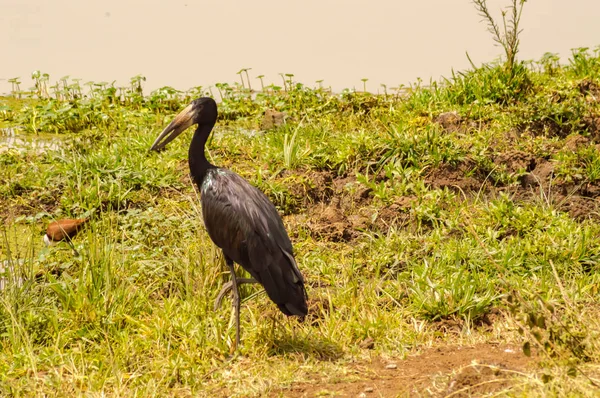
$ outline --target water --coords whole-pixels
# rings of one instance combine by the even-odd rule
[[[44,153],[48,151],[61,151],[61,138],[47,134],[41,135],[34,135],[22,133],[19,128],[11,127],[9,128],[0,128],[0,154],[1,154],[10,150],[17,150],[23,152],[30,152],[38,154]]]
[[[117,81],[117,85],[126,85],[131,77],[138,74],[146,75],[146,90],[168,85],[182,90],[193,86],[236,81],[238,69],[251,66],[252,86],[260,87],[257,75],[264,74],[266,83],[281,83],[279,73],[294,73],[297,80],[310,85],[321,78],[336,91],[348,87],[362,88],[361,78],[369,78],[367,89],[377,91],[382,83],[392,86],[411,83],[419,76],[426,82],[450,74],[451,68],[458,70],[469,68],[466,51],[476,64],[493,60],[503,52],[492,40],[470,0],[434,0],[412,1],[383,0],[307,0],[294,2],[277,0],[233,1],[155,0],[110,0],[91,2],[72,0],[0,0],[0,46],[3,60],[0,74],[0,93],[10,90],[9,78],[20,76],[23,80],[22,89],[31,88],[30,72],[37,69],[49,73],[54,81],[65,75],[96,81]],[[572,47],[594,47],[600,44],[600,2],[589,0],[544,0],[526,2],[522,22],[520,59],[538,59],[546,52],[559,53],[565,61]],[[500,6],[508,4],[508,0],[487,0],[497,17]]]

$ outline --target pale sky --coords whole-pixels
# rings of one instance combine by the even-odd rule
[[[382,82],[390,86],[413,83],[418,76],[426,81],[469,67],[465,52],[477,63],[490,61],[501,54],[469,0],[302,0],[207,1],[191,0],[115,0],[93,1],[71,0],[0,0],[0,45],[3,57],[0,66],[0,80],[19,76],[24,80],[23,89],[31,86],[30,73],[37,69],[50,74],[52,82],[66,75],[94,81],[117,81],[118,86],[127,84],[130,77],[141,73],[147,77],[146,88],[151,89],[166,85],[185,90],[191,86],[238,81],[237,70],[251,67],[252,85],[259,86],[256,76],[263,73],[269,82],[280,82],[279,73],[294,73],[297,80],[310,85],[320,79],[337,90],[347,87],[362,88],[361,78],[369,78],[368,89],[375,92]],[[521,59],[538,59],[546,52],[560,53],[564,62],[573,47],[600,46],[600,0],[530,0],[526,3],[522,22]],[[489,0],[490,8],[497,13],[507,0]],[[5,79],[0,81],[0,93],[11,89]]]

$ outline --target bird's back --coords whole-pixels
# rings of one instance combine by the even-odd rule
[[[306,292],[304,286],[304,279],[295,262],[292,245],[281,219],[275,207],[263,193],[236,174],[228,170],[217,168],[209,169],[200,188],[203,216],[206,228],[213,242],[222,249],[225,255],[248,271],[255,279],[263,285],[268,295],[284,314],[303,316],[307,314]]]

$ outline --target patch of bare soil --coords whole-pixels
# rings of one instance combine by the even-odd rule
[[[569,150],[574,152],[583,147],[587,145],[589,145],[590,141],[589,139],[581,135],[577,134],[572,134],[574,135],[571,135],[565,140],[564,147]]]
[[[528,174],[524,175],[521,179],[521,184],[523,188],[528,188],[541,186],[545,191],[552,180],[555,165],[553,162],[546,160],[540,160],[536,165]]]
[[[311,236],[323,240],[335,242],[348,242],[360,236],[361,232],[367,230],[387,231],[392,225],[405,222],[408,218],[408,211],[414,198],[402,197],[397,198],[395,202],[385,207],[377,207],[372,205],[373,199],[371,190],[358,183],[355,177],[334,177],[332,173],[321,171],[312,171],[305,175],[305,180],[311,181],[310,187],[303,183],[292,184],[289,192],[302,202],[301,206],[306,210],[286,217],[286,221],[294,226],[291,230],[297,230],[296,226],[300,226],[309,232]]]
[[[466,132],[470,129],[477,128],[477,123],[472,120],[463,117],[455,111],[441,113],[432,120],[443,128],[445,132],[449,133],[458,132]]]
[[[529,125],[523,128],[531,132],[535,136],[543,136],[564,138],[569,135],[572,131],[571,125],[565,124],[561,124],[557,123],[554,119],[550,118],[546,118],[546,119],[535,121]]]
[[[600,85],[595,81],[590,79],[586,79],[580,82],[579,87],[580,92],[584,95],[587,102],[592,103],[596,103],[600,102]],[[597,142],[600,140],[600,115],[596,114],[589,114],[583,118],[583,128],[588,131],[593,140]]]
[[[520,129],[524,132],[527,131],[535,136],[544,135],[551,137],[557,137],[564,138],[579,128],[575,129],[563,118],[562,123],[558,123],[554,117],[546,117],[532,123],[522,125]],[[579,83],[579,91],[588,103],[596,103],[600,101],[600,86],[596,81],[589,79],[585,79]],[[600,115],[591,113],[581,118],[583,130],[590,133],[591,138],[597,141],[600,139]],[[566,98],[563,94],[557,92],[549,98],[551,101],[557,104],[564,102]],[[580,116],[573,116],[577,118]]]
[[[600,141],[600,116],[596,115],[588,115],[583,118],[584,129],[588,131],[593,138],[595,142]]]
[[[464,193],[468,197],[483,193],[490,196],[502,191],[512,194],[515,200],[523,202],[534,200],[538,200],[542,197],[561,211],[568,212],[573,218],[580,219],[590,218],[595,219],[600,219],[600,186],[599,182],[573,181],[564,181],[555,177],[554,173],[556,162],[541,158],[537,158],[533,155],[522,151],[509,151],[496,155],[493,159],[494,164],[502,167],[504,171],[519,175],[520,185],[512,186],[505,186],[477,170],[472,162],[466,161],[457,165],[444,164],[437,168],[430,171],[425,180],[428,185],[434,188],[447,188]],[[585,145],[590,145],[590,140],[580,135],[572,135],[565,142],[565,148],[574,151]]]
[[[271,397],[313,397],[327,395],[346,397],[385,397],[408,396],[415,397],[446,396],[450,394],[457,397],[475,396],[492,393],[509,388],[513,385],[515,372],[525,371],[533,366],[533,360],[522,353],[520,347],[501,344],[479,344],[471,346],[445,346],[428,349],[417,355],[412,355],[405,359],[388,359],[376,358],[369,362],[358,362],[350,366],[348,381],[343,380],[334,383],[326,381],[322,376],[316,374],[314,382],[296,384],[287,389],[272,392]]]
[[[589,79],[583,79],[579,84],[579,90],[582,94],[586,96],[591,97],[592,100],[596,101],[600,101],[600,85],[593,80]]]
[[[483,188],[485,188],[490,184],[480,178],[476,178],[473,172],[475,166],[469,162],[464,162],[457,165],[443,164],[438,168],[430,171],[425,179],[426,183],[435,188],[447,188],[456,191],[469,192],[478,191]]]
[[[536,159],[534,155],[518,150],[505,152],[497,155],[493,158],[494,164],[504,167],[508,172],[512,173],[516,173],[523,170],[529,172],[536,167]]]
[[[321,202],[328,201],[336,191],[334,188],[334,178],[332,173],[328,171],[318,171],[313,170],[298,174],[297,172],[286,171],[283,175],[284,179],[291,179],[286,182],[289,187],[289,193],[297,199],[301,203],[301,207],[305,208],[317,202]]]

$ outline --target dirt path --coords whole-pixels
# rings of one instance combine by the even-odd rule
[[[480,344],[472,346],[448,346],[428,349],[423,353],[403,359],[375,359],[371,362],[356,363],[349,373],[357,377],[360,381],[342,381],[334,383],[316,379],[314,383],[297,384],[288,389],[275,391],[270,397],[314,397],[318,396],[365,397],[445,396],[460,397],[473,396],[500,391],[512,385],[515,372],[523,371],[532,365],[532,359],[524,356],[519,346],[496,344]]]

